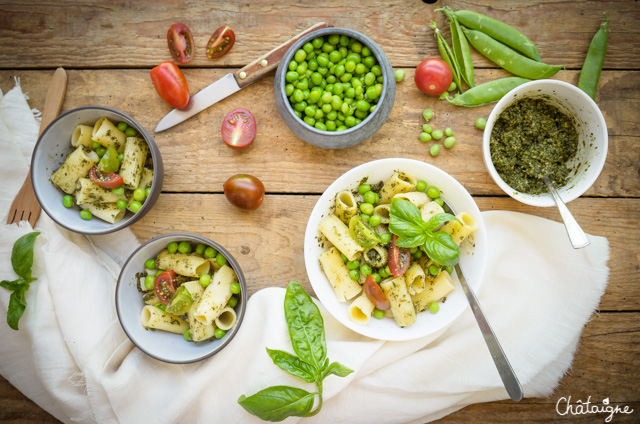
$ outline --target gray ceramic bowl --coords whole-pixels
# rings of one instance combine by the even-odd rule
[[[239,329],[245,314],[247,298],[246,281],[238,263],[222,246],[206,238],[191,234],[183,233],[171,233],[154,238],[146,242],[133,252],[124,265],[119,276],[116,289],[116,307],[118,317],[123,329],[129,338],[137,347],[148,355],[161,361],[172,363],[189,363],[199,361],[211,356],[218,352],[228,345]],[[170,243],[173,242],[188,241],[194,246],[201,243],[212,247],[225,256],[227,260],[227,264],[233,268],[237,275],[242,290],[235,308],[237,316],[237,321],[233,328],[227,331],[223,338],[204,341],[197,344],[185,341],[182,335],[160,331],[147,330],[142,326],[140,318],[144,303],[142,299],[142,293],[138,291],[136,274],[145,271],[144,262],[148,259],[153,258]]]
[[[158,147],[149,133],[133,119],[125,114],[112,108],[97,106],[87,106],[70,110],[56,117],[45,129],[40,136],[35,146],[31,164],[31,176],[36,196],[45,213],[51,217],[56,223],[73,232],[90,235],[108,234],[128,226],[139,220],[152,208],[161,192],[164,174],[162,158]],[[125,217],[115,224],[111,224],[95,217],[86,221],[80,218],[79,207],[65,208],[62,203],[63,192],[56,187],[50,180],[51,174],[60,167],[71,147],[71,135],[78,124],[93,125],[100,117],[106,117],[115,124],[122,121],[134,128],[147,141],[153,160],[154,176],[149,196],[136,214],[127,211]]]
[[[319,147],[334,149],[350,147],[358,144],[371,137],[386,121],[394,104],[396,87],[393,68],[383,50],[370,38],[358,32],[343,28],[326,28],[307,34],[291,46],[280,62],[276,74],[274,84],[274,90],[277,109],[285,123],[294,134],[306,142]],[[338,132],[322,131],[307,124],[295,114],[285,92],[286,83],[285,78],[288,66],[295,53],[299,49],[307,42],[317,37],[333,34],[343,34],[358,40],[364,45],[370,48],[382,69],[384,80],[381,96],[374,111],[359,124],[346,130]]]

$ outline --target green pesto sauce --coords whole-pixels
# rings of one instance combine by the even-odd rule
[[[549,192],[541,178],[547,174],[556,188],[566,185],[568,175],[571,170],[565,163],[577,153],[578,135],[573,120],[562,112],[555,106],[541,98],[532,99],[520,99],[500,114],[491,133],[490,144],[491,157],[494,165],[501,178],[512,188],[518,191],[530,194],[537,194]]]

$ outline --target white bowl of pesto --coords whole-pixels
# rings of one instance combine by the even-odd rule
[[[554,177],[550,178],[565,203],[578,198],[592,186],[600,174],[606,159],[608,147],[608,134],[605,120],[596,103],[578,87],[562,81],[546,79],[528,82],[510,91],[494,107],[487,121],[483,137],[483,156],[486,167],[495,182],[506,194],[523,203],[534,206],[549,207],[555,206],[553,199],[542,182],[541,175],[551,173]]]
[[[320,222],[335,210],[335,195],[344,190],[357,191],[359,185],[365,181],[372,185],[386,181],[396,172],[401,172],[426,182],[429,187],[434,186],[440,190],[440,196],[458,213],[465,211],[474,217],[478,227],[471,237],[460,245],[460,264],[471,287],[477,292],[482,284],[488,256],[488,239],[484,222],[477,205],[466,189],[450,175],[435,166],[416,160],[401,158],[389,158],[364,163],[346,172],[332,183],[318,200],[310,215],[306,229],[304,243],[304,256],[307,273],[315,294],[332,316],[348,328],[362,335],[375,339],[393,341],[411,340],[435,334],[451,325],[469,305],[455,273],[451,275],[455,288],[441,304],[437,313],[426,311],[417,313],[415,323],[401,328],[390,316],[380,319],[372,317],[366,325],[356,323],[349,318],[348,309],[354,298],[343,302],[338,299],[319,261],[320,256],[332,247],[331,243],[323,237],[319,229]]]

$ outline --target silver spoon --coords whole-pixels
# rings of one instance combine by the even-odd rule
[[[523,389],[500,344],[497,338],[485,316],[479,303],[472,289],[467,283],[466,279],[459,263],[455,265],[455,270],[461,285],[469,303],[472,311],[482,333],[484,339],[504,385],[510,397],[514,401],[520,401],[523,397]],[[455,213],[448,203],[444,203],[451,213],[455,215]]]
[[[585,233],[575,219],[561,198],[553,185],[547,176],[544,176],[543,179],[556,204],[564,223],[567,234],[574,249],[582,248],[589,245],[590,241]]]

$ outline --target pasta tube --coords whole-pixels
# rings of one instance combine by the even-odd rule
[[[178,274],[190,277],[198,277],[203,274],[208,273],[210,268],[210,262],[206,259],[196,255],[193,255],[176,252],[177,253],[170,253],[167,249],[163,249],[156,257],[156,269],[171,270]]]
[[[368,324],[375,306],[375,304],[367,297],[366,293],[363,292],[360,296],[355,299],[350,305],[348,309],[348,315],[351,320],[357,324],[362,325]]]
[[[393,315],[395,322],[401,327],[406,327],[416,322],[416,310],[407,289],[406,283],[403,276],[385,280],[380,283],[380,286],[390,304],[390,309]]]
[[[318,230],[341,252],[350,260],[355,260],[355,258],[365,249],[357,243],[351,236],[349,232],[349,228],[334,214],[330,214],[320,222]]]
[[[119,199],[126,200],[127,198],[124,194],[120,195],[114,194],[112,190],[100,186],[88,178],[79,178],[77,184],[77,190],[75,194],[76,204],[80,205],[88,203],[94,203],[98,204],[107,203],[116,203]]]
[[[136,137],[127,137],[124,148],[124,155],[120,169],[120,174],[122,177],[126,188],[133,190],[139,187],[147,156],[149,149],[147,144],[143,139]]]
[[[390,203],[392,198],[399,193],[406,193],[412,191],[415,187],[417,180],[413,177],[403,173],[404,172],[395,172],[392,176],[382,187],[379,192],[380,199],[379,203],[383,204]]]
[[[333,288],[339,302],[344,302],[352,298],[362,291],[360,284],[351,279],[349,275],[349,271],[344,264],[341,258],[340,253],[335,247],[331,247],[329,250],[320,255],[319,259],[321,268]]]
[[[63,191],[68,194],[73,194],[76,189],[76,184],[78,179],[86,176],[91,168],[98,163],[99,159],[98,155],[94,152],[86,149],[82,146],[78,146],[71,154],[69,154],[63,164],[51,176],[51,181]]]
[[[92,138],[93,127],[86,125],[77,125],[72,134],[71,139],[71,143],[73,147],[83,146],[89,149],[92,143],[91,137]]]
[[[425,272],[421,266],[417,263],[413,263],[407,270],[404,275],[405,280],[407,285],[408,293],[412,296],[419,293],[425,289],[425,279],[426,277]]]
[[[358,213],[358,209],[356,200],[352,192],[345,190],[337,193],[335,199],[335,215],[344,223],[348,225],[349,221],[352,217]]]
[[[235,310],[229,306],[226,306],[221,312],[219,316],[215,319],[215,323],[216,327],[226,331],[233,327],[237,320],[237,316]]]
[[[84,203],[77,205],[81,208],[90,211],[92,215],[105,221],[109,223],[114,224],[120,221],[125,215],[126,210],[122,210],[117,207],[116,203]]]
[[[120,131],[110,120],[105,117],[98,119],[93,128],[92,135],[92,141],[97,142],[107,149],[110,146],[115,147],[118,153],[122,153],[124,148],[125,140],[126,136],[124,132]]]
[[[207,324],[211,324],[221,313],[232,295],[230,288],[231,284],[237,281],[237,277],[232,268],[227,265],[223,265],[214,275],[210,284],[205,290],[198,306],[195,311],[194,316],[198,321]]]
[[[180,317],[169,313],[167,313],[154,306],[146,305],[141,312],[141,323],[146,328],[166,331],[178,334],[182,334],[189,328],[189,324]]]
[[[472,233],[477,230],[478,226],[476,220],[469,214],[465,212],[462,212],[455,216],[460,221],[452,220],[446,223],[440,230],[450,233],[454,242],[459,245],[467,237]]]
[[[425,289],[419,293],[410,298],[419,312],[426,310],[430,303],[438,301],[445,297],[455,290],[455,285],[448,272],[443,270],[433,279],[427,278]]]
[[[430,200],[427,194],[423,192],[413,191],[414,192],[403,193],[399,193],[392,197],[396,198],[403,199],[408,201],[414,205],[418,208],[422,207]]]

